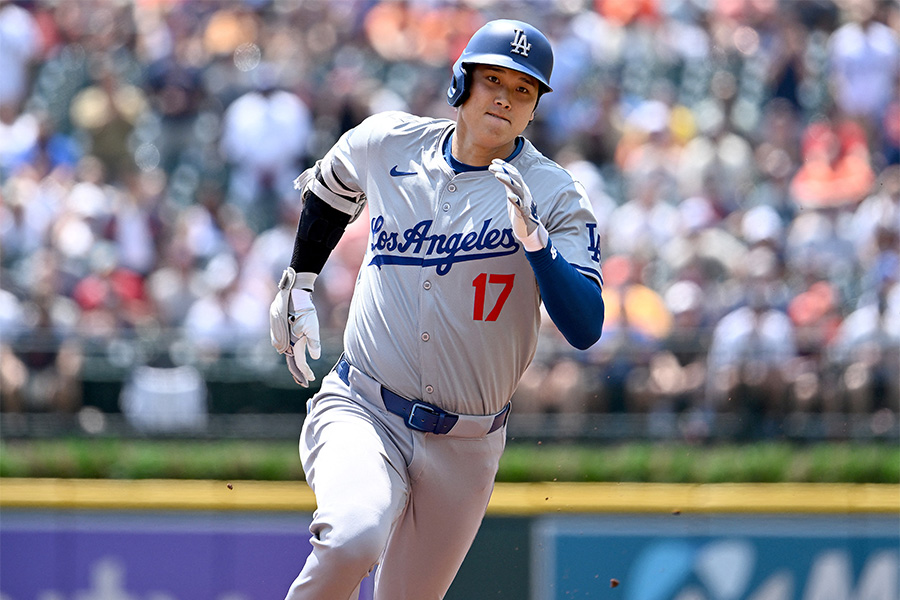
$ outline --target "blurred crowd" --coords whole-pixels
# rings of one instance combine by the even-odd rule
[[[3,412],[76,411],[87,402],[80,385],[86,360],[99,355],[134,367],[205,368],[227,356],[262,356],[267,370],[280,359],[268,346],[268,306],[292,246],[300,204],[291,182],[350,128],[372,113],[394,109],[453,119],[444,97],[452,64],[473,32],[489,18],[516,17],[542,28],[554,45],[553,93],[545,96],[527,136],[586,185],[599,221],[607,316],[603,339],[587,351],[573,351],[546,320],[538,351],[515,396],[516,410],[523,413],[619,412],[650,415],[682,435],[703,437],[720,413],[740,414],[748,434],[778,435],[785,419],[832,413],[869,415],[874,436],[894,428],[900,402],[900,8],[893,0],[287,0],[0,0],[0,396]],[[325,335],[340,336],[367,235],[365,215],[351,225],[318,282],[317,304]],[[131,346],[155,350],[122,356]]]

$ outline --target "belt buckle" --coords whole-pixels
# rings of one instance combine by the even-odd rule
[[[418,402],[414,402],[409,411],[406,421],[407,426],[415,430],[432,433],[436,431],[444,417],[444,413],[426,404]],[[436,417],[430,428],[422,426],[414,421],[417,410],[421,411]]]

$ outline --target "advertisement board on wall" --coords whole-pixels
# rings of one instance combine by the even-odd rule
[[[249,600],[283,598],[311,550],[308,528],[310,517],[309,513],[235,513],[211,511],[166,512],[19,511],[5,509],[0,517],[0,600]],[[372,597],[366,588],[360,598]]]
[[[532,543],[533,600],[565,600],[612,597],[624,600],[745,600],[895,600],[900,598],[900,519],[896,516],[874,515],[859,516],[745,515],[653,516],[607,515],[599,516],[556,516],[540,518],[534,525]],[[610,588],[616,588],[615,596],[610,595]]]

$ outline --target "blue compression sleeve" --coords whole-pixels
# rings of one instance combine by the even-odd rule
[[[578,271],[560,255],[552,249],[552,242],[548,242],[547,247],[535,252],[525,252],[526,256],[535,274],[543,302],[551,319],[569,343],[576,348],[583,350],[593,345],[601,336],[605,315],[605,307],[600,287],[597,283]]]

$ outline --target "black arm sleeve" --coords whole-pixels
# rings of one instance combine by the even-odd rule
[[[300,217],[290,265],[297,273],[310,272],[319,274],[328,258],[342,236],[351,219],[350,215],[335,209],[310,191],[305,191],[304,206]]]

